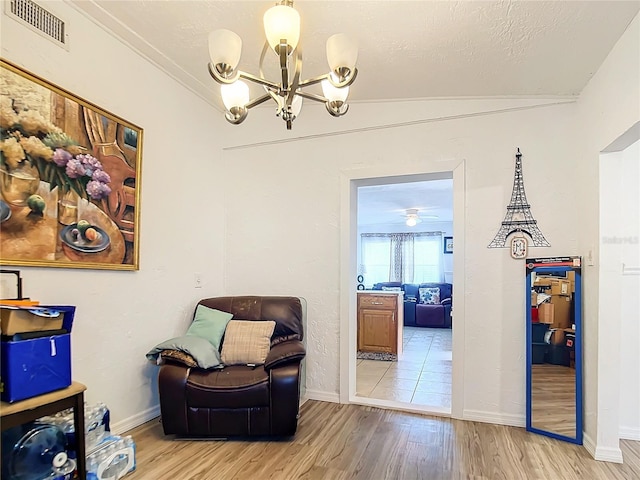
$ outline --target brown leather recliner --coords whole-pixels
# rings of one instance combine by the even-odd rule
[[[276,322],[269,352],[264,364],[255,367],[243,366],[228,366],[221,370],[205,370],[169,363],[161,365],[158,381],[162,423],[165,434],[174,434],[186,436],[214,436],[218,437],[267,435],[290,436],[296,432],[299,407],[301,362],[305,355],[303,340],[302,306],[300,299],[295,297],[249,296],[206,298],[198,303],[207,307],[231,313],[239,320],[272,320]]]

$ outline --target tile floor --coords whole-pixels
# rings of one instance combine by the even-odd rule
[[[356,396],[380,399],[451,409],[452,331],[448,329],[404,327],[403,344],[404,353],[396,362],[372,360],[357,360],[356,387]]]

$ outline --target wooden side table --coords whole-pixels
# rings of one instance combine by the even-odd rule
[[[74,422],[76,445],[78,479],[86,480],[86,458],[84,412],[84,393],[86,386],[78,382],[73,382],[71,387],[10,404],[5,402],[0,402],[0,425],[2,431],[37,419],[47,415],[52,415],[60,411],[70,408],[74,409]]]

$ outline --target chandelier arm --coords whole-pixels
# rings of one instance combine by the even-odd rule
[[[267,89],[272,89],[279,90],[279,85],[262,77],[262,76],[259,77],[249,73],[241,71],[238,71],[239,78],[243,78],[252,82],[259,84],[263,86]]]
[[[358,71],[357,68],[354,68],[351,74],[347,78],[340,82],[335,82],[333,75],[329,74],[327,78],[336,88],[342,88],[348,86],[350,86],[355,80],[357,76]]]
[[[307,79],[299,83],[298,87],[301,88],[317,84],[328,78],[331,75],[328,73],[308,79]]]
[[[319,83],[326,79],[330,81],[336,88],[340,88],[349,86],[355,81],[358,71],[355,67],[352,74],[348,78],[341,82],[337,82],[333,81],[333,77],[331,73],[323,74],[303,81],[299,83],[299,88],[303,88],[309,86]]]
[[[319,95],[298,90],[295,94],[307,99],[315,101],[322,103],[324,103],[328,102],[328,99],[320,95]]]
[[[283,91],[288,91],[289,85],[289,74],[287,62],[287,47],[286,40],[282,39],[280,41],[279,55],[281,75],[282,83],[281,83]]]
[[[286,104],[288,107],[292,105],[293,99],[299,87],[299,81],[301,72],[302,64],[302,53],[301,48],[302,47],[298,46],[295,52],[296,57],[295,62],[295,69],[294,76],[292,81],[291,86],[288,92]]]
[[[268,93],[266,94],[261,96],[251,101],[245,105],[245,109],[250,109],[254,107],[263,103],[272,98],[272,96]]]
[[[210,63],[208,63],[208,69],[209,73],[214,80],[221,84],[230,84],[234,82],[238,79],[240,72],[236,71],[234,74],[229,77],[225,77],[220,74],[214,66]]]

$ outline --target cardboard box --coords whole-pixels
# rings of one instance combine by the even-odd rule
[[[554,307],[554,320],[551,325],[551,328],[555,328],[562,329],[571,327],[572,323],[571,312],[572,297],[564,295],[552,295],[551,299],[551,303]]]
[[[572,325],[571,316],[571,308],[572,298],[564,295],[552,295],[550,301],[540,304],[538,308],[538,318],[539,322],[548,324],[550,329],[561,329],[568,328]]]
[[[567,279],[551,277],[543,277],[537,276],[534,285],[536,287],[544,287],[546,291],[552,295],[571,295],[571,282]]]
[[[64,312],[54,307],[20,307],[4,305],[0,307],[0,321],[1,333],[4,335],[12,335],[20,333],[32,332],[50,330],[56,330],[62,328],[64,317]]]
[[[554,323],[554,305],[551,303],[541,303],[538,308],[538,319],[539,323],[552,324]]]
[[[570,284],[571,285],[570,290],[572,294],[575,293],[575,271],[571,270],[567,272],[567,279],[569,280]]]
[[[71,333],[61,334],[23,340],[2,341],[0,347],[0,373],[4,387],[0,397],[4,401],[11,403],[67,387],[71,384]],[[71,332],[75,311],[75,306],[56,306],[51,308],[57,308],[63,315],[61,327],[67,331]]]

